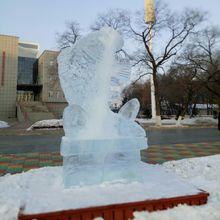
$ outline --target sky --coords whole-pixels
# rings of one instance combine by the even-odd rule
[[[123,8],[132,11],[138,10],[144,7],[144,0],[70,0],[0,0],[0,34],[19,36],[21,41],[25,41],[39,43],[41,51],[48,49],[53,50],[57,49],[56,38],[56,32],[63,32],[65,29],[65,25],[66,21],[77,20],[84,30],[88,30],[88,28],[96,18],[97,14],[105,11],[109,8]],[[209,14],[210,23],[220,27],[220,15],[219,11],[220,7],[220,0],[161,0],[168,3],[169,3],[171,8],[175,10],[181,10],[186,7],[191,7],[207,11]]]

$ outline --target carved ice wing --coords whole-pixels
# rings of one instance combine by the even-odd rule
[[[124,118],[132,120],[136,120],[135,119],[137,116],[140,108],[140,104],[138,100],[138,99],[135,98],[130,100],[122,106],[118,113],[118,114],[123,116]]]

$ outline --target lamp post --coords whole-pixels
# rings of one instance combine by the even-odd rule
[[[155,21],[154,1],[155,0],[145,0],[145,20],[147,24],[148,24],[150,29],[149,38],[149,48],[151,52],[152,50],[152,27]],[[155,93],[155,88],[154,84],[153,75],[150,76],[151,92],[151,106],[152,118],[155,119],[156,119],[156,110]]]

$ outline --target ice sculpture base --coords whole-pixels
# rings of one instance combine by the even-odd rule
[[[141,181],[142,177],[140,170],[141,168],[140,155],[140,151],[143,147],[147,148],[147,138],[143,137],[139,138],[129,137],[113,139],[78,139],[63,137],[61,144],[61,154],[63,157],[63,167],[64,183],[66,187],[84,185],[88,185],[99,184],[106,181],[116,181],[121,180],[130,182],[131,181]]]

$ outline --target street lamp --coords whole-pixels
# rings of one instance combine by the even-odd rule
[[[149,48],[151,52],[152,50],[152,27],[155,21],[155,15],[154,4],[154,0],[145,0],[145,20],[147,24],[148,24],[150,29],[149,38]],[[155,89],[153,77],[152,73],[150,77],[151,91],[151,106],[152,118],[155,119],[156,119],[156,110],[155,93]]]

